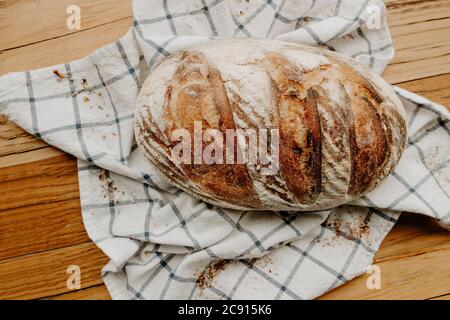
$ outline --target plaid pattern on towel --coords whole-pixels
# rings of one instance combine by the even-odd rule
[[[399,88],[394,88],[404,103],[408,116],[409,138],[407,148],[395,172],[373,191],[353,203],[325,211],[305,213],[236,211],[212,206],[190,196],[166,183],[157,170],[147,162],[135,143],[133,127],[133,113],[140,86],[150,71],[163,59],[174,51],[218,37],[253,37],[277,39],[299,43],[323,46],[351,56],[380,74],[395,53],[386,23],[384,3],[376,0],[313,0],[309,1],[281,0],[234,1],[230,0],[160,1],[134,0],[133,5],[134,24],[126,36],[80,60],[28,72],[12,73],[0,78],[0,111],[33,135],[77,157],[83,219],[89,236],[111,259],[103,271],[103,278],[113,299],[307,299],[314,298],[366,271],[382,240],[395,223],[402,210],[429,215],[445,223],[450,218],[450,114],[445,108]],[[380,28],[368,28],[367,21],[374,9],[380,13]]]

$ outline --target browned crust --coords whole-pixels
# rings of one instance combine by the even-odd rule
[[[185,175],[181,171],[174,167],[171,163],[162,161],[162,159],[167,159],[162,155],[159,157],[152,156],[148,157],[149,161],[162,172],[163,172],[166,178],[171,182],[182,186],[187,184],[187,179]],[[145,150],[147,154],[151,154],[151,152],[155,152],[155,149],[150,147],[147,143],[140,143],[140,146]]]
[[[350,130],[351,134],[350,146],[352,163],[352,167],[348,191],[352,195],[358,195],[363,193],[370,188],[372,184],[378,177],[383,164],[386,158],[387,153],[386,138],[383,131],[380,118],[372,104],[368,103],[367,106],[370,111],[367,111],[367,114],[364,118],[359,115],[354,116],[353,128]],[[369,143],[362,142],[371,135],[375,138],[373,142]],[[356,103],[351,107],[357,108]],[[367,123],[370,122],[370,130]]]
[[[276,88],[275,117],[278,122],[281,143],[279,148],[280,170],[288,189],[301,204],[313,204],[320,194],[322,189],[322,142],[320,120],[317,109],[316,97],[313,90],[305,90],[303,84],[302,73],[300,69],[281,54],[271,52],[266,54],[263,63],[270,78]]]
[[[333,155],[333,161],[342,161],[346,158],[345,155],[346,149],[342,137],[342,133],[346,132],[346,124],[350,122],[352,118],[351,110],[349,108],[348,99],[348,95],[346,95],[346,104],[342,106],[341,105],[337,106],[334,105],[319,86],[315,86],[309,89],[315,93],[316,101],[321,104],[328,115],[335,118],[333,126],[329,126],[326,120],[321,120],[322,135],[326,133],[330,138],[332,144],[338,148],[338,152]],[[336,118],[338,112],[342,118],[340,122]],[[345,95],[345,90],[343,86],[340,87]],[[325,115],[320,114],[321,118]]]
[[[349,104],[349,99],[342,84],[337,80],[339,94],[344,98],[342,103],[336,101],[329,97],[329,92],[320,86],[314,86],[309,89],[314,91],[318,105],[322,134],[322,148],[324,152],[322,160],[323,166],[327,166],[328,170],[322,172],[323,177],[322,179],[323,187],[322,195],[328,198],[340,197],[347,192],[349,175],[351,169],[349,149],[349,136],[348,123],[352,121],[352,113]],[[332,82],[334,80],[325,79],[324,82],[328,81]]]
[[[139,137],[145,137],[147,134],[148,136],[147,140],[153,141],[159,145],[163,152],[158,152],[155,148],[151,148],[147,141],[138,141],[139,145],[146,150],[146,154],[158,153],[158,156],[152,156],[148,159],[157,167],[166,174],[167,178],[172,181],[184,184],[188,183],[187,182],[187,178],[182,171],[175,166],[171,166],[168,161],[165,164],[162,159],[166,159],[170,153],[170,146],[166,144],[163,140],[163,135],[158,128],[152,116],[150,111],[148,111],[144,120],[138,123],[138,128],[140,132]],[[149,106],[143,106],[148,110]]]
[[[369,81],[348,65],[335,61],[339,66],[342,76],[342,82],[350,100],[349,104],[351,108],[353,121],[349,121],[349,141],[351,156],[351,162],[350,179],[348,189],[349,195],[359,195],[371,189],[383,171],[384,165],[390,158],[389,136],[391,136],[390,125],[385,120],[382,112],[379,107],[383,99]]]
[[[168,142],[172,129],[186,128],[193,134],[193,121],[202,121],[203,129],[214,128],[224,133],[226,129],[236,129],[232,115],[250,127],[258,127],[241,107],[239,94],[230,89],[227,93],[220,73],[201,52],[184,52],[180,54],[182,61],[177,61],[177,69],[166,89],[163,110],[165,130],[161,132],[151,116],[139,124],[142,139],[152,140],[151,146],[146,140],[142,143],[151,161],[174,183],[204,199],[220,203],[229,203],[237,207],[261,209],[262,205],[254,189],[251,174],[256,183],[264,183],[265,190],[286,201],[285,205],[312,204],[332,196],[354,198],[370,190],[395,167],[402,149],[399,143],[406,139],[405,121],[392,105],[391,101],[382,94],[375,83],[357,70],[347,61],[325,54],[331,63],[309,70],[303,70],[283,54],[268,52],[262,61],[255,62],[266,71],[272,83],[274,111],[270,116],[272,125],[280,130],[280,170],[277,176],[258,176],[258,172],[239,164],[186,165],[176,166],[170,158],[170,148],[176,144]],[[323,84],[327,79],[339,83],[348,102],[333,105]],[[326,119],[333,116],[339,110],[340,118],[327,127]],[[329,166],[341,161],[346,163],[335,171]],[[333,151],[328,148],[323,156],[322,149],[331,146]],[[257,123],[264,122],[264,118],[258,118]],[[239,152],[235,142],[235,155]]]
[[[201,121],[203,131],[209,128],[221,130],[225,142],[225,129],[236,129],[231,108],[220,73],[200,52],[190,52],[185,54],[173,77],[170,88],[171,92],[167,106],[169,112],[165,113],[168,122],[173,124],[171,129],[186,129],[194,136],[194,121]],[[222,201],[230,202],[236,205],[253,208],[260,207],[259,199],[253,187],[252,181],[245,164],[194,164],[192,157],[192,164],[182,164],[181,167],[183,172],[202,192]],[[235,160],[238,151],[237,138],[234,142],[234,150]],[[194,148],[192,144],[192,155],[194,155]],[[165,134],[170,137],[170,131]],[[225,162],[225,154],[223,154]]]

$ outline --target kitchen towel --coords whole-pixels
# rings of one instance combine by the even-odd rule
[[[133,5],[133,26],[124,37],[80,60],[28,72],[11,73],[0,78],[0,112],[36,137],[77,157],[82,215],[89,236],[111,260],[103,269],[102,276],[113,299],[312,299],[367,271],[382,240],[395,223],[401,211],[415,212],[431,216],[446,224],[450,215],[450,114],[445,108],[407,91],[394,87],[407,111],[409,132],[408,145],[396,170],[376,189],[353,203],[325,211],[304,213],[235,211],[206,204],[167,184],[154,167],[147,162],[135,143],[133,125],[133,112],[140,87],[148,74],[163,59],[176,50],[208,41],[216,37],[252,37],[276,39],[324,47],[353,57],[380,74],[395,54],[386,22],[386,8],[380,0],[314,0],[306,1],[284,0],[134,0]]]

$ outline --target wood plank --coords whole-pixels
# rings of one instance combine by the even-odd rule
[[[30,206],[7,210],[0,213],[0,261],[11,258],[29,254],[41,252],[74,245],[89,242],[89,238],[86,233],[81,216],[79,198],[68,200],[39,204]]]
[[[435,220],[429,217],[415,214],[403,214],[398,222],[384,240],[374,259],[376,263],[387,260],[400,258],[417,255],[445,248],[450,244],[450,233],[438,225]]]
[[[324,295],[319,299],[426,299],[432,297],[448,294],[450,290],[450,270],[448,266],[450,265],[450,242],[448,242],[445,248],[409,257],[383,261],[376,263],[381,269],[381,289],[368,290],[366,283],[369,275],[365,274]]]
[[[80,290],[73,291],[65,294],[50,297],[42,298],[45,300],[112,300],[104,284],[103,284]]]
[[[35,138],[10,121],[5,116],[0,115],[0,168],[38,160],[41,160],[64,154],[64,152],[58,149],[49,146],[43,141]]]
[[[443,74],[450,72],[450,37],[448,37],[450,30],[450,1],[446,0],[390,0],[386,2],[388,13],[388,23],[391,33],[396,54],[393,60],[383,74],[383,76],[389,83],[397,83]]]
[[[0,115],[0,158],[14,153],[22,153],[31,150],[39,149],[47,146],[47,144],[43,141],[35,138],[16,125],[11,123],[6,117]]]
[[[58,64],[74,60],[87,56],[96,49],[115,41],[124,35],[131,26],[132,18],[125,18],[95,28],[49,40],[6,51],[0,51],[0,75],[15,71],[24,71],[46,66]]]
[[[437,103],[441,104],[445,106],[450,110],[450,74],[442,75],[406,82],[399,84],[400,87],[415,93],[423,96]]]
[[[424,58],[409,62],[401,63],[396,63],[390,64],[383,74],[383,76],[390,84],[397,84],[406,81],[448,73],[450,72],[450,53],[439,55],[435,55],[428,58]],[[414,41],[414,39],[410,39],[410,41]]]
[[[44,160],[63,155],[66,153],[56,148],[50,146],[46,146],[46,147],[34,149],[35,150],[30,150],[19,153],[15,153],[0,157],[0,169],[6,167],[17,165],[24,164],[35,161]]]
[[[450,233],[438,226],[432,218],[414,214],[403,214],[398,222],[384,240],[374,259],[374,263],[381,268],[382,290],[369,290],[366,285],[369,274],[364,274],[336,289],[324,295],[319,299],[427,299],[446,294],[450,294],[450,276],[450,237]],[[411,290],[414,288],[420,288],[420,290]],[[437,263],[441,266],[436,267]]]
[[[38,162],[33,162],[18,166],[7,167],[0,170],[0,191],[0,211],[3,211],[38,204],[42,204],[75,199],[79,199],[77,169],[75,159],[68,155],[63,155]]]
[[[56,1],[52,0],[42,0],[38,1],[30,0],[2,0],[0,3],[0,30],[2,30],[2,36],[0,39],[0,51],[9,49],[62,36],[73,33],[80,32],[80,30],[69,30],[66,25],[66,21],[69,16],[66,11],[70,5],[76,5],[80,7],[81,11],[81,26],[82,30],[87,30],[114,21],[126,18],[131,16],[131,1],[115,0],[60,0]]]
[[[429,299],[432,300],[450,300],[450,294],[446,295],[444,295]]]
[[[109,260],[92,242],[78,245],[6,260],[0,262],[0,272],[2,281],[0,281],[0,297],[3,299],[35,299],[69,292],[73,290],[67,288],[66,282],[69,276],[66,272],[67,268],[72,265],[76,265],[80,267],[81,275],[81,288],[87,288],[101,283],[100,273],[102,266]]]

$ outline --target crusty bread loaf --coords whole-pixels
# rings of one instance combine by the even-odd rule
[[[351,201],[370,191],[393,170],[398,162],[406,142],[406,124],[403,106],[388,84],[379,77],[350,59],[326,50],[271,40],[243,39],[221,39],[181,51],[167,58],[149,75],[140,92],[135,113],[136,140],[146,157],[177,187],[207,202],[234,209],[285,210],[307,211],[329,208]],[[271,175],[261,174],[261,165],[248,163],[234,164],[221,163],[207,164],[181,163],[174,161],[171,152],[174,145],[171,134],[174,130],[183,128],[194,134],[194,121],[201,121],[203,129],[213,128],[225,133],[227,129],[266,128],[279,130],[279,170]],[[238,143],[234,152],[241,151]]]

